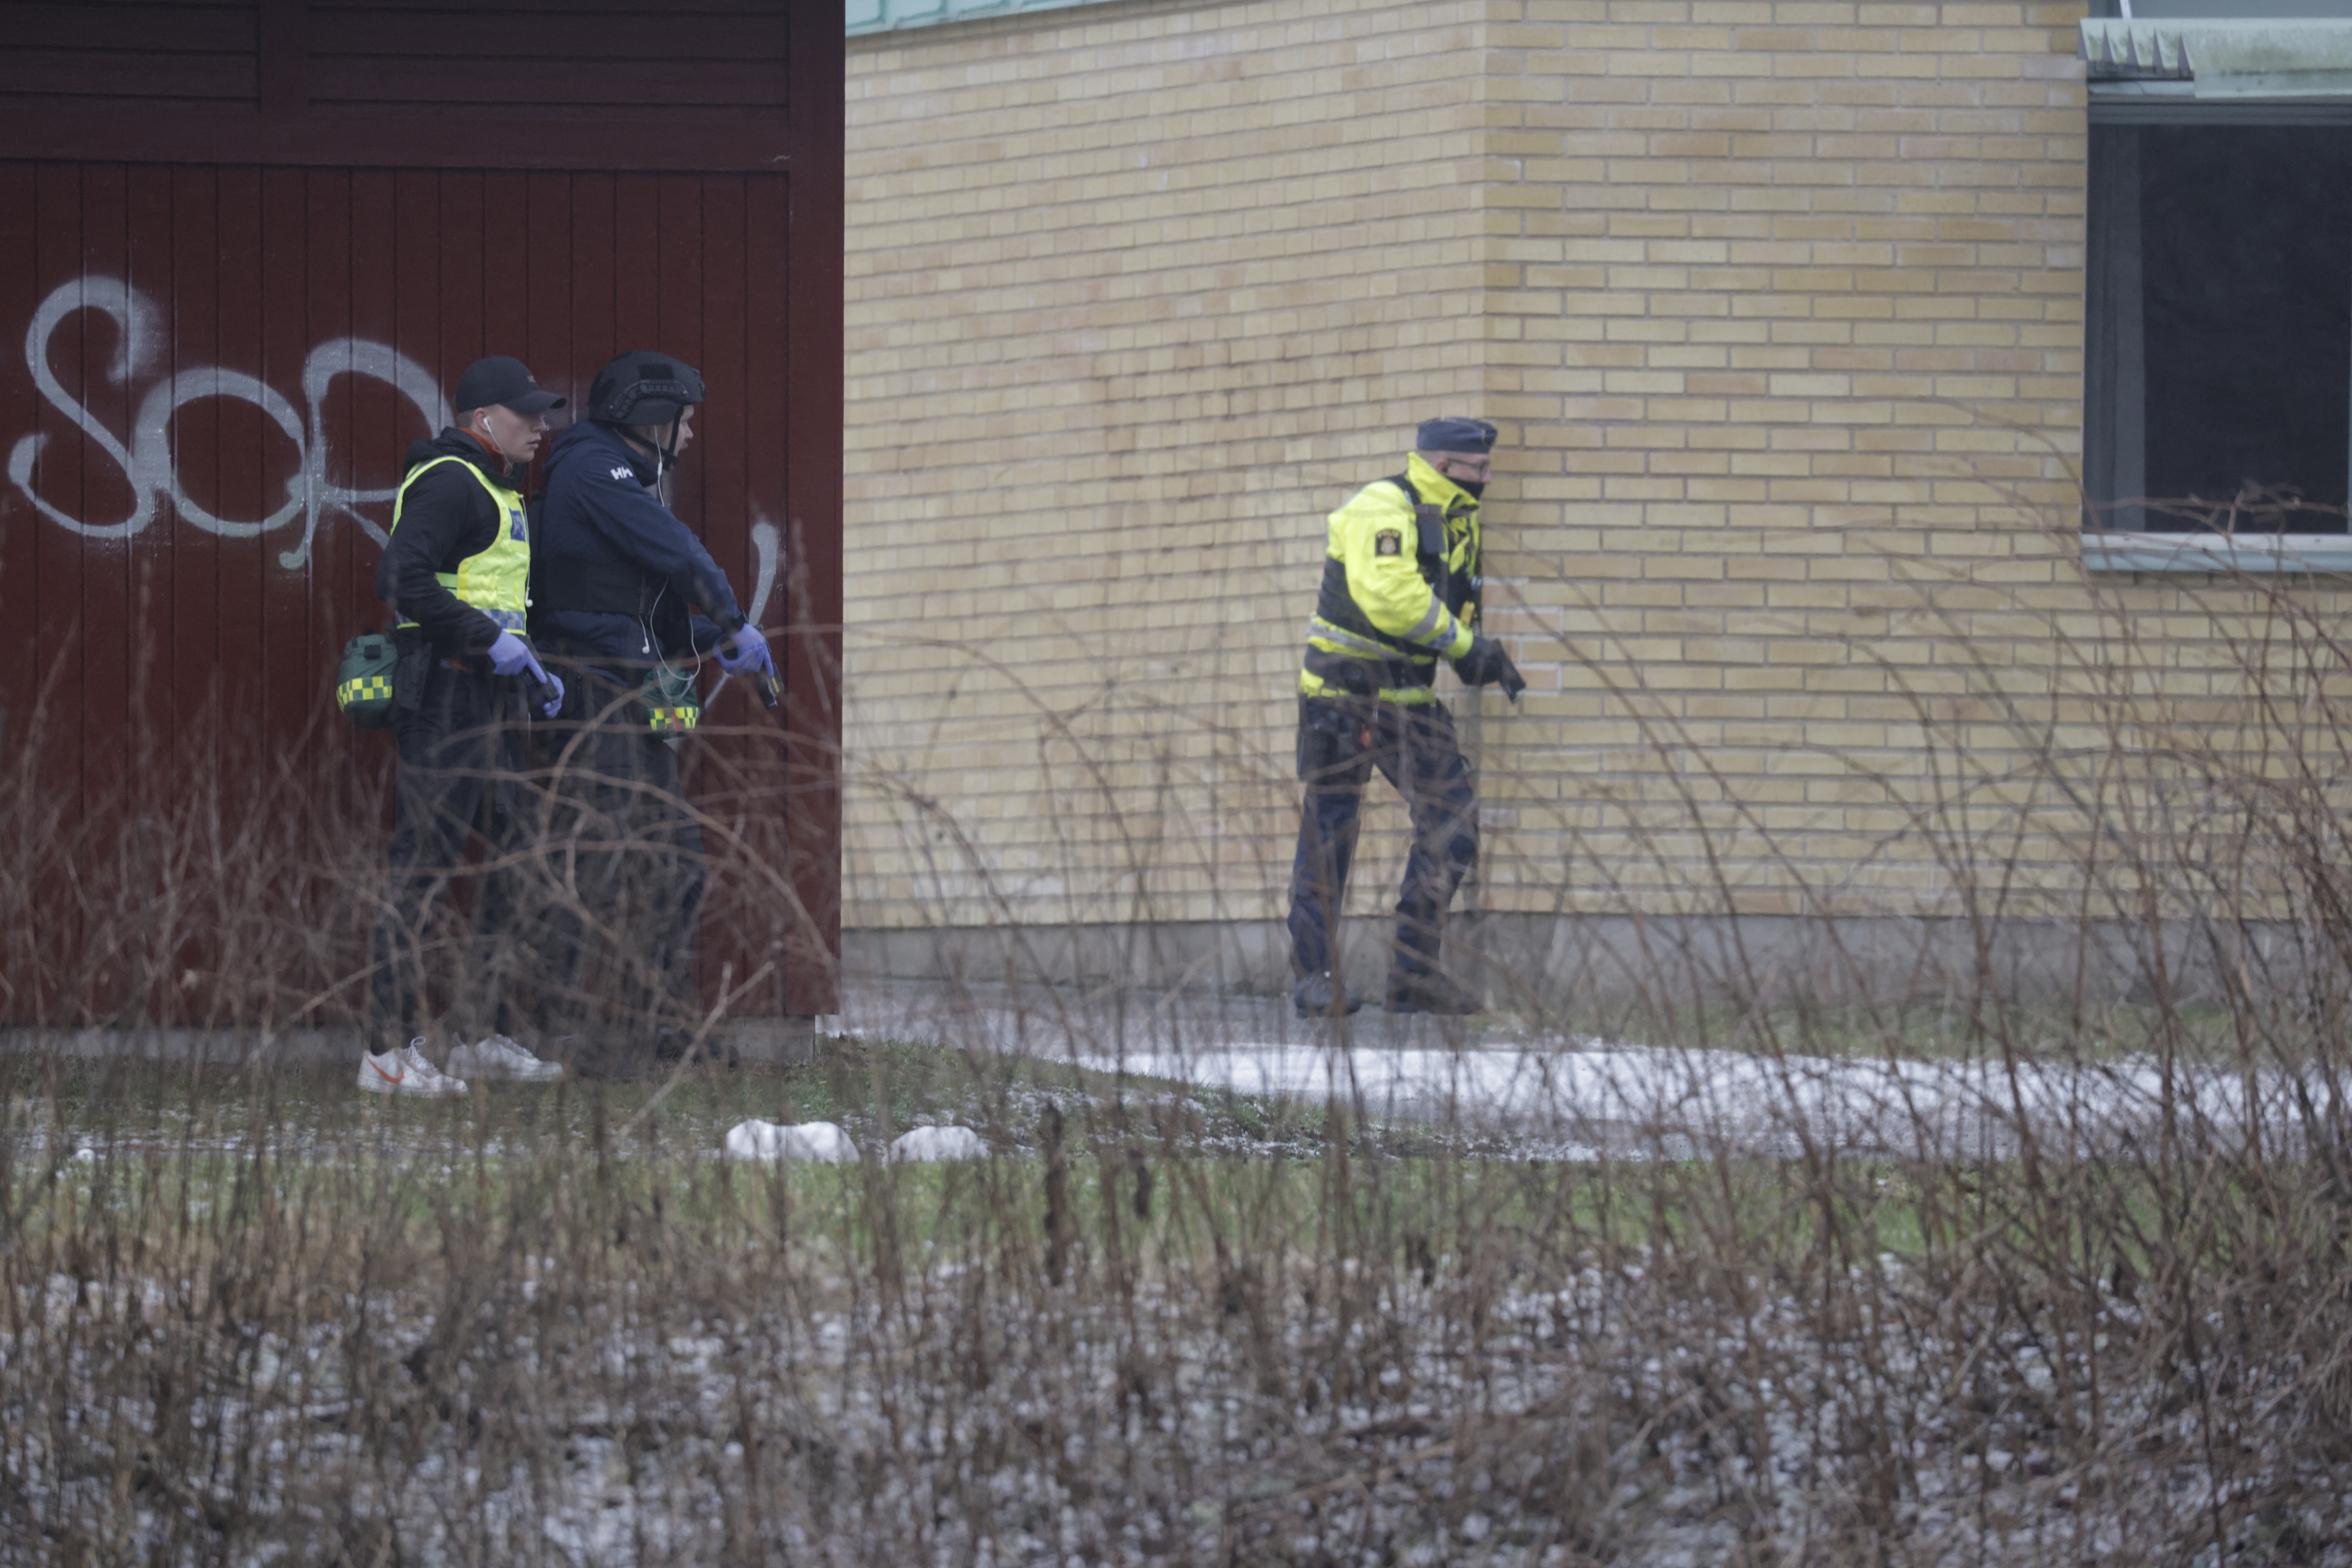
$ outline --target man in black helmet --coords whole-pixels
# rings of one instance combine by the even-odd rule
[[[1361,1006],[1335,976],[1334,937],[1356,842],[1361,796],[1375,768],[1399,790],[1411,814],[1412,842],[1398,902],[1386,998],[1390,1012],[1461,1015],[1479,1010],[1480,999],[1441,970],[1440,953],[1448,908],[1477,850],[1476,808],[1472,776],[1432,682],[1440,657],[1471,687],[1497,684],[1515,700],[1525,684],[1502,645],[1477,630],[1482,568],[1479,501],[1489,475],[1496,427],[1481,419],[1448,418],[1423,422],[1403,473],[1367,486],[1328,519],[1327,558],[1298,683],[1297,768],[1306,789],[1290,888],[1295,1010],[1303,1017],[1352,1012]]]
[[[683,794],[672,746],[698,712],[692,682],[699,655],[712,651],[729,674],[774,674],[764,634],[749,623],[726,578],[698,538],[666,507],[661,480],[688,447],[705,384],[693,368],[670,354],[630,351],[611,361],[592,382],[585,419],[563,430],[546,460],[547,486],[533,563],[530,632],[568,683],[558,765],[583,849],[576,882],[592,929],[583,932],[582,948],[601,930],[618,940],[618,951],[592,972],[623,1016],[605,1021],[598,1046],[579,1053],[582,1069],[609,1076],[636,1076],[667,1042],[683,1041],[694,1021],[690,947],[704,891],[703,837]],[[593,977],[576,947],[572,966],[577,985]]]

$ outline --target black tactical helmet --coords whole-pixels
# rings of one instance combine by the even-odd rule
[[[672,357],[647,351],[630,351],[616,356],[596,374],[589,392],[587,414],[596,423],[621,425],[670,425],[688,408],[704,401],[706,391],[702,379],[692,367]]]

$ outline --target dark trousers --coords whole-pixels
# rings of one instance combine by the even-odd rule
[[[526,747],[520,702],[510,679],[461,671],[436,659],[425,675],[418,706],[394,718],[398,759],[396,819],[386,881],[372,931],[368,1048],[380,1053],[427,1031],[424,976],[430,957],[446,978],[455,1028],[469,1040],[509,1027],[507,998],[520,963],[516,940],[523,925],[535,826],[533,799],[525,783]],[[485,845],[474,919],[468,935],[446,932],[447,892],[466,868],[470,839],[478,832]]]
[[[553,817],[551,857],[563,913],[549,980],[568,989],[576,1025],[652,1043],[656,1029],[690,1027],[698,1018],[693,975],[693,943],[707,880],[704,838],[685,796],[676,752],[649,728],[636,669],[585,662],[558,638],[550,664],[566,685],[561,718],[537,730]]]
[[[1391,988],[1435,974],[1447,909],[1477,850],[1475,786],[1445,709],[1434,703],[1418,707],[1351,697],[1300,698],[1297,768],[1307,788],[1291,881],[1288,925],[1297,972],[1307,976],[1333,970],[1333,939],[1358,838],[1362,794],[1374,768],[1398,790],[1410,813],[1412,839],[1397,906]]]

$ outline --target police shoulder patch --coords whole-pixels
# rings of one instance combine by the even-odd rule
[[[1402,554],[1402,531],[1394,529],[1383,529],[1377,532],[1375,538],[1375,553],[1380,556],[1397,556]]]

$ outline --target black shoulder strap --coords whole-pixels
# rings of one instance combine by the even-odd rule
[[[1413,509],[1418,531],[1418,554],[1442,561],[1448,556],[1445,517],[1443,508],[1422,500],[1416,488],[1404,474],[1389,476],[1389,481],[1400,488]]]

